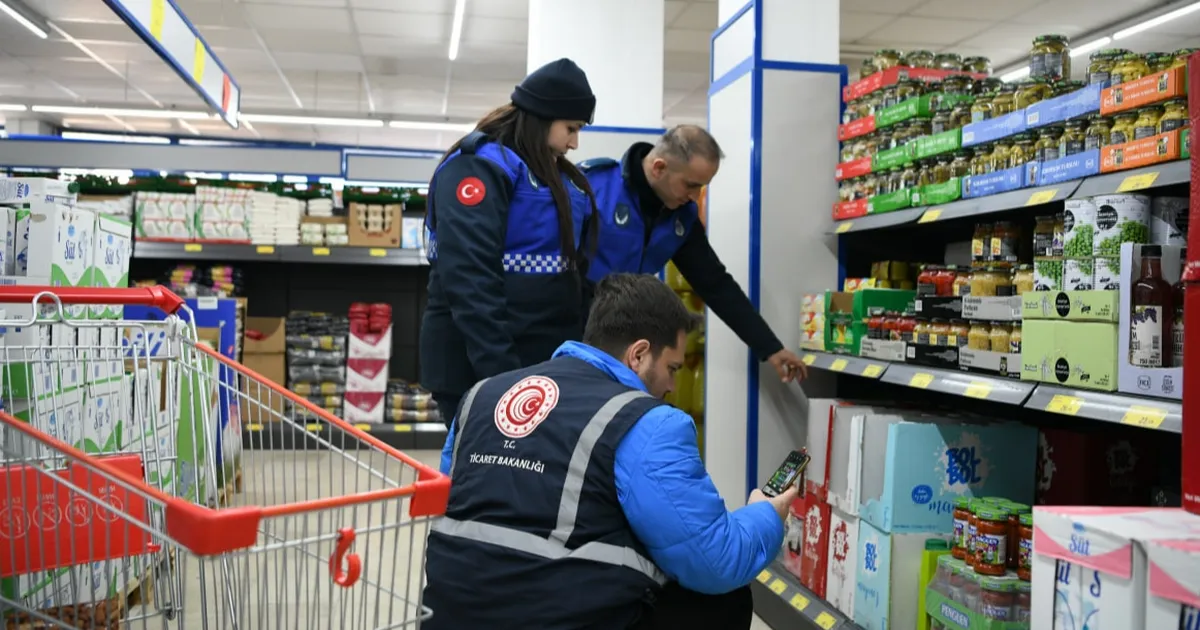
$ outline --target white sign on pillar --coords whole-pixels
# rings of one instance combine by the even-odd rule
[[[838,195],[833,175],[838,155],[836,129],[840,119],[840,90],[846,75],[846,67],[838,65],[839,1],[833,0],[719,0],[721,23],[712,42],[712,74],[709,95],[709,126],[728,155],[708,191],[708,232],[714,249],[788,350],[797,351],[800,303],[803,293],[823,291],[836,285],[839,271],[835,240],[830,236],[831,208]],[[706,465],[730,507],[741,505],[751,489],[759,487],[790,450],[804,446],[808,400],[798,386],[781,384],[770,366],[753,357],[731,329],[710,313],[706,328]],[[831,392],[831,384],[812,374],[804,389],[813,395]]]

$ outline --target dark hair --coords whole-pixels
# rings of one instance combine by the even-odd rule
[[[715,138],[701,126],[685,124],[675,126],[664,133],[651,151],[656,156],[674,160],[684,165],[689,164],[693,158],[699,157],[713,164],[719,164],[724,155]]]
[[[555,156],[549,146],[548,138],[553,121],[531,114],[509,103],[485,115],[476,125],[476,130],[484,133],[491,139],[514,151],[526,164],[534,176],[549,186],[556,205],[561,250],[571,269],[580,269],[583,257],[575,245],[573,218],[570,196],[558,173],[565,173],[574,184],[586,193],[592,208],[592,215],[597,215],[595,196],[587,179],[580,170],[564,156]],[[588,230],[588,243],[584,244],[589,258],[594,251],[596,240],[596,229]],[[462,138],[451,146],[442,158],[443,163],[461,147]]]
[[[631,344],[643,339],[648,340],[653,354],[657,356],[663,348],[676,346],[679,332],[689,333],[699,325],[699,317],[686,309],[681,299],[663,282],[653,275],[620,273],[606,276],[598,283],[583,338],[585,343],[615,356],[622,354]]]

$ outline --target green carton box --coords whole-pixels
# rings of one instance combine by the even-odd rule
[[[875,124],[877,129],[885,127],[914,118],[928,118],[932,117],[936,109],[949,109],[962,100],[972,99],[969,95],[933,93],[910,99],[882,109],[875,114]]]
[[[935,619],[947,628],[966,630],[1028,630],[1029,622],[1006,621],[986,618],[980,613],[974,612],[966,606],[952,601],[944,595],[931,587],[926,590],[925,610],[927,615]]]
[[[913,162],[914,158],[913,151],[916,143],[910,142],[905,145],[878,152],[872,159],[872,172],[877,172],[904,165]]]
[[[889,311],[901,312],[908,309],[914,301],[916,294],[914,290],[896,289],[863,289],[852,293],[853,298],[852,314],[858,321],[864,321],[870,314],[871,309],[880,308]]]
[[[1117,388],[1118,349],[1118,335],[1117,324],[1067,321],[1039,320],[1024,321],[1021,358],[1022,362],[1021,380],[1044,382],[1058,385],[1103,391],[1113,391]]]
[[[912,205],[911,194],[911,190],[900,190],[891,193],[887,193],[870,197],[868,201],[868,214],[877,214],[907,208]]]
[[[1022,295],[1022,319],[1027,320],[1058,320],[1104,322],[1114,323],[1118,321],[1119,291],[1042,291],[1028,292]]]
[[[915,158],[921,159],[961,149],[961,128],[917,138],[915,142],[910,144],[915,144]]]
[[[912,194],[912,203],[913,207],[922,206],[929,206],[948,203],[957,200],[961,197],[961,178],[955,177],[944,183],[932,184],[917,188]]]

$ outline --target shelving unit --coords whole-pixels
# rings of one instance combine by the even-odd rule
[[[769,568],[761,572],[751,586],[755,601],[755,613],[774,628],[794,628],[798,630],[861,630],[859,626],[802,585],[777,561]]]
[[[399,266],[428,266],[422,250],[385,248],[288,246],[236,244],[165,242],[137,240],[134,246],[133,259],[196,261],[261,262],[279,262],[333,264]]]

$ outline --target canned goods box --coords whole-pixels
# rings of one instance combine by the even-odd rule
[[[1117,359],[1118,337],[1117,324],[1054,320],[1029,320],[1024,322],[1021,356],[1021,380],[1044,382],[1056,385],[1103,391],[1117,390]]]
[[[1119,295],[1118,291],[1093,290],[1091,291],[1038,291],[1025,293],[1021,297],[1021,315],[1025,321],[1038,319],[1101,322],[1116,323]]]

